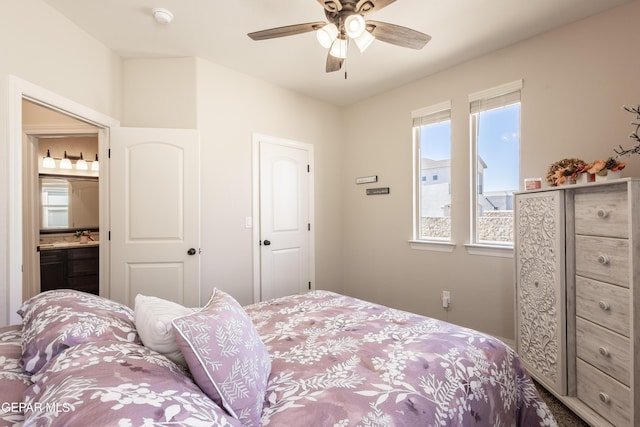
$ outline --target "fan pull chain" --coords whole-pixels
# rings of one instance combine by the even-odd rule
[[[347,80],[347,75],[348,71],[347,67],[348,61],[347,59],[348,55],[347,56],[344,60],[344,68],[345,72],[344,75],[344,79]],[[349,39],[347,39],[347,48],[348,50],[349,43]]]

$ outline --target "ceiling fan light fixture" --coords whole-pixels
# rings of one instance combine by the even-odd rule
[[[375,39],[375,35],[374,37],[370,32],[366,31],[364,31],[361,36],[355,38],[355,42],[361,52],[363,52],[372,44]]]
[[[339,32],[335,24],[329,23],[316,31],[316,35],[317,39],[321,46],[325,48],[330,48],[338,36]]]
[[[334,57],[342,59],[346,59],[347,55],[347,40],[342,38],[337,38],[333,43],[329,52],[329,54]]]
[[[356,13],[347,17],[345,21],[345,30],[348,36],[355,39],[361,36],[366,30],[366,25],[364,17],[361,15]]]

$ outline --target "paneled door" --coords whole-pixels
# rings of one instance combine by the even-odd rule
[[[310,152],[308,147],[285,144],[271,141],[260,141],[259,151],[260,161],[260,243],[260,261],[261,301],[282,296],[302,293],[311,289],[311,218],[312,214],[310,197],[311,189]]]
[[[111,275],[110,298],[132,307],[137,293],[160,297],[191,307],[199,305],[199,138],[196,130],[174,129],[112,128],[110,141],[111,193]]]

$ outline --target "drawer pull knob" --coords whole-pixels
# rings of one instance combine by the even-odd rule
[[[599,352],[602,356],[607,357],[608,357],[610,353],[609,352],[607,348],[603,347],[599,347]]]
[[[602,219],[603,219],[607,218],[609,214],[608,213],[605,209],[599,209],[597,212],[597,216]]]
[[[605,301],[600,301],[599,304],[600,309],[602,309],[604,311],[608,311],[610,307],[609,303]]]
[[[607,393],[601,392],[599,394],[599,398],[601,402],[608,404],[610,402],[610,398]]]
[[[602,265],[608,265],[609,263],[610,262],[608,257],[604,255],[599,255],[598,258],[598,262]]]

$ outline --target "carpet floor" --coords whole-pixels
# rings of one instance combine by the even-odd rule
[[[559,427],[588,427],[588,424],[576,415],[561,402],[558,400],[541,385],[534,381],[540,395],[550,409],[556,419]]]

